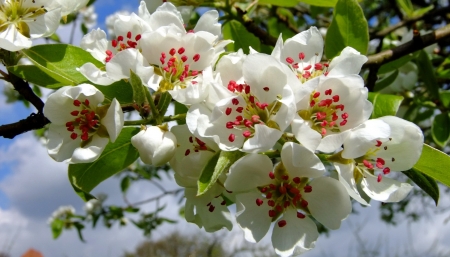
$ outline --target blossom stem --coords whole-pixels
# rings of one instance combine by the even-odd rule
[[[153,125],[157,125],[157,122],[155,118],[150,118],[152,119],[146,119],[130,121],[126,121],[124,122],[124,126],[134,126],[146,124]],[[174,121],[183,120],[186,118],[186,113],[182,113],[184,114],[178,114],[174,115],[164,116],[162,120],[164,122]]]
[[[263,154],[269,157],[270,158],[275,158],[280,157],[280,152],[277,150],[270,150],[268,151],[260,153]]]

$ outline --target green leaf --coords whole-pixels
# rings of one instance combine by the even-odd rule
[[[247,31],[247,29],[240,22],[235,20],[231,20],[223,25],[223,35],[224,39],[229,39],[234,40],[234,45],[231,50],[236,51],[242,48],[245,54],[249,54],[249,48],[250,46],[257,51],[260,51],[260,46],[261,44],[259,39],[251,33]]]
[[[427,175],[412,169],[410,170],[401,172],[403,173],[407,176],[418,186],[432,198],[435,202],[436,206],[438,205],[439,197],[439,189],[437,184],[435,180]]]
[[[285,0],[281,1],[277,0],[259,0],[258,3],[259,4],[268,4],[277,6],[288,7],[293,7],[297,5],[300,1],[298,0]]]
[[[128,189],[131,184],[131,182],[130,177],[127,176],[125,177],[121,180],[121,189],[122,193],[126,193]]]
[[[408,54],[410,55],[406,55],[398,59],[387,63],[381,66],[377,74],[384,74],[396,70],[404,65],[413,59],[413,54]]]
[[[429,57],[427,53],[423,50],[421,50],[418,55],[416,64],[417,64],[419,71],[419,76],[425,85],[429,94],[430,94],[433,99],[439,99],[439,85],[435,76],[435,72],[433,66]]]
[[[386,76],[382,79],[377,81],[375,85],[374,90],[376,92],[381,90],[387,87],[393,83],[397,77],[400,71],[396,70],[394,72]]]
[[[148,101],[146,98],[146,89],[148,92],[148,88],[145,87],[142,82],[141,78],[135,73],[131,70],[130,71],[130,84],[132,88],[133,94],[133,101],[139,106],[141,106]]]
[[[339,0],[301,0],[299,1],[310,5],[316,6],[329,7],[334,7],[338,1]]]
[[[426,144],[424,144],[423,148],[422,153],[417,163],[414,165],[413,170],[423,173],[436,180],[444,184],[450,188],[450,175],[449,171],[450,163],[450,156]]]
[[[287,39],[292,37],[295,36],[294,32],[287,27],[286,24],[279,22],[277,18],[275,17],[273,17],[269,19],[267,23],[268,29],[269,34],[274,37],[278,38],[278,37],[281,33],[283,40],[287,40]]]
[[[108,86],[93,85],[98,89],[104,94],[105,98],[105,102],[109,103],[110,102],[111,102],[113,98],[115,98],[122,104],[128,104],[133,103],[133,91],[130,84],[124,80],[120,80]]]
[[[92,63],[98,67],[105,66],[97,60],[89,53],[81,48],[65,44],[45,44],[35,46],[28,49],[23,49],[22,53],[41,70],[57,81],[65,85],[77,85],[87,81],[87,79],[79,72],[75,69],[88,62]]]
[[[368,100],[372,103],[374,107],[371,118],[373,119],[376,118],[390,115],[395,116],[403,100],[402,96],[384,94],[376,93],[369,92],[369,95]]]
[[[245,153],[238,151],[219,151],[213,156],[205,166],[202,171],[201,175],[198,182],[198,189],[197,196],[204,194],[208,190],[213,186],[221,174],[229,169],[231,165],[244,155]]]
[[[446,146],[450,138],[450,121],[449,114],[447,113],[442,113],[435,116],[432,125],[431,129],[432,135],[434,142],[442,148]]]
[[[450,106],[450,91],[443,91],[441,92],[440,93],[440,99],[442,103],[445,106],[443,107],[449,108]]]
[[[109,143],[96,161],[92,163],[72,164],[69,165],[69,173],[68,171],[69,180],[73,187],[85,193],[89,193],[94,188],[103,181],[121,171],[135,161],[139,156],[138,151],[131,144],[130,138],[139,132],[139,128],[123,128],[119,136],[114,143]],[[87,199],[82,197],[83,201]]]
[[[175,102],[175,115],[178,114],[186,113],[188,112],[188,108],[185,105],[175,101],[174,104]],[[180,125],[186,124],[186,121],[184,120],[177,120],[177,124]]]
[[[362,9],[356,0],[339,0],[336,5],[333,15],[333,19],[329,28],[328,29],[325,41],[325,53],[327,58],[330,59],[338,55],[345,47],[350,46],[352,47],[364,55],[367,53],[369,40],[368,25]]]
[[[64,225],[64,221],[60,219],[54,219],[51,223],[51,227],[53,239],[57,239],[61,234],[63,230]]]
[[[157,108],[160,114],[160,115],[164,116],[167,111],[169,105],[170,105],[172,98],[171,94],[169,92],[165,92],[161,94],[160,93],[157,105]]]
[[[434,9],[434,5],[429,5],[431,6],[424,7],[414,11],[412,14],[412,17],[416,17],[421,16],[425,14]]]
[[[396,0],[397,4],[400,8],[401,10],[406,16],[411,17],[414,11],[413,5],[410,0]]]
[[[67,85],[56,80],[47,74],[37,67],[33,65],[17,65],[15,66],[9,66],[8,69],[9,72],[12,73],[20,78],[29,82],[33,84],[51,89],[56,89]]]

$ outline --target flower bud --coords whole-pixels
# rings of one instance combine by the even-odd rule
[[[171,132],[167,130],[167,126],[163,127],[155,126],[148,126],[150,127],[145,127],[137,134],[131,138],[131,142],[133,146],[137,148],[139,152],[141,160],[147,164],[151,164],[155,166],[160,166],[166,163],[174,156],[177,144],[177,140],[175,135]]]

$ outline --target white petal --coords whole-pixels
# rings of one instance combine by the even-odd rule
[[[15,26],[8,26],[7,28],[0,33],[0,47],[6,50],[11,51],[18,51],[22,49],[29,48],[31,47],[32,43],[32,42],[29,38],[24,36],[17,30]]]
[[[298,114],[295,114],[295,118],[292,122],[292,131],[296,139],[304,146],[308,149],[312,151],[316,150],[320,143],[322,138],[321,134],[316,131],[312,129],[308,121],[303,120]]]
[[[107,56],[106,53],[108,41],[106,37],[106,33],[102,30],[99,27],[97,30],[93,30],[84,36],[83,37],[79,46],[88,52],[96,59],[104,63]]]
[[[348,194],[354,199],[363,205],[370,206],[367,201],[362,198],[358,191],[357,186],[355,180],[353,176],[354,164],[349,164],[347,165],[338,163],[334,163],[334,165],[338,174],[338,176],[339,180],[346,189]]]
[[[371,198],[378,201],[387,202],[398,202],[404,199],[409,193],[412,189],[414,187],[407,183],[402,183],[393,179],[386,177],[382,177],[382,180],[379,182],[377,181],[378,177],[365,173],[366,177],[361,181],[361,186],[364,192]]]
[[[280,130],[271,128],[265,125],[257,124],[253,127],[255,127],[255,132],[254,136],[246,140],[243,147],[242,151],[247,152],[252,152],[254,153],[266,151],[272,148],[280,137],[281,137],[282,133]]]
[[[306,177],[313,178],[322,176],[325,171],[325,167],[318,157],[314,153],[303,146],[292,142],[288,142],[283,145],[281,153],[281,158],[284,165],[289,173],[290,177]]]
[[[340,76],[354,74],[358,74],[360,71],[363,64],[368,60],[366,56],[362,55],[357,51],[351,47],[347,47],[342,50],[340,55],[334,58],[331,62],[329,66],[329,72],[327,76]]]
[[[72,140],[70,137],[70,133],[64,125],[50,124],[47,145],[48,153],[55,161],[60,162],[64,161],[71,158],[75,149],[80,146],[80,140]]]
[[[196,25],[194,29],[195,32],[200,31],[205,31],[217,36],[221,36],[221,25],[218,21],[219,13],[215,10],[210,10],[201,15],[201,16]]]
[[[69,163],[88,163],[93,162],[98,159],[101,154],[106,146],[109,142],[109,140],[110,139],[101,137],[95,134],[94,136],[93,134],[91,141],[85,146],[76,148],[74,152],[73,153],[72,157],[69,161]]]
[[[100,85],[109,85],[117,81],[113,79],[108,76],[107,72],[101,70],[91,63],[85,63],[84,65],[77,69],[80,73],[84,75],[88,80],[95,84]]]
[[[121,108],[120,103],[114,98],[111,103],[110,107],[109,107],[105,116],[101,121],[101,124],[105,126],[108,132],[111,142],[115,141],[119,135],[123,127],[124,123],[124,115]]]

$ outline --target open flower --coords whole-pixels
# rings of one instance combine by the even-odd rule
[[[237,213],[236,211],[237,222],[244,231],[246,240],[253,242],[258,242],[264,237],[273,222],[272,243],[277,254],[284,256],[289,256],[303,252],[313,248],[318,235],[316,225],[307,215],[313,216],[318,221],[330,229],[336,229],[340,227],[341,221],[347,217],[351,211],[351,204],[346,190],[337,180],[321,176],[326,169],[315,154],[301,145],[290,142],[284,145],[281,154],[282,162],[273,167],[272,162],[268,156],[257,154],[248,154],[237,161],[231,166],[229,175],[225,183],[226,188],[236,194]]]
[[[151,164],[155,166],[161,166],[167,163],[172,158],[175,153],[176,148],[177,144],[177,139],[175,135],[169,131],[168,131],[167,124],[164,126],[155,126],[143,127],[140,132],[131,138],[131,142],[133,146],[137,148],[139,152],[141,160],[147,164]]]
[[[109,141],[115,142],[123,126],[124,120],[123,114],[119,102],[115,99],[108,105],[99,106],[104,100],[104,96],[100,91],[90,84],[81,84],[74,87],[70,86],[62,87],[48,97],[47,101],[44,107],[44,114],[51,122],[49,130],[47,147],[49,155],[57,161],[62,161],[67,160],[71,163],[86,163],[95,161],[100,155]]]
[[[61,15],[61,7],[56,1],[46,0],[36,0],[32,1],[22,0],[2,0],[0,4],[0,47],[9,51],[17,51],[22,49],[31,47],[33,38],[37,38],[49,36],[58,28]]]
[[[407,183],[402,183],[384,176],[388,174],[392,171],[403,171],[411,169],[420,157],[423,143],[423,135],[421,129],[412,123],[394,116],[386,116],[376,119],[367,121],[350,132],[343,144],[345,149],[336,155],[335,167],[339,174],[339,179],[353,198],[363,204],[368,204],[361,196],[357,189],[357,184],[361,184],[361,189],[372,199],[385,202],[398,202],[405,198],[413,187]]]

